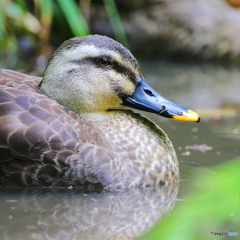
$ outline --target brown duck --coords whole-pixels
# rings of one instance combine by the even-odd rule
[[[199,116],[194,112],[169,101],[160,95],[144,81],[137,61],[129,51],[117,42],[104,36],[92,35],[84,37],[76,37],[64,42],[55,52],[50,59],[42,78],[30,76],[10,70],[0,70],[0,177],[2,186],[18,186],[29,187],[52,186],[89,186],[96,185],[108,188],[131,188],[169,183],[179,181],[179,171],[177,158],[173,146],[165,133],[154,123],[139,114],[127,109],[122,109],[126,106],[154,113],[169,118],[180,120],[199,121]]]

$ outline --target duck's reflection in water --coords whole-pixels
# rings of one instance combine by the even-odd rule
[[[173,208],[178,192],[178,184],[174,184],[167,186],[162,186],[158,188],[137,189],[111,192],[94,192],[74,190],[15,190],[0,189],[1,212],[0,217],[0,233],[1,239],[25,239],[23,240],[34,239],[84,240],[113,239],[131,239],[141,235],[150,228],[162,217]]]

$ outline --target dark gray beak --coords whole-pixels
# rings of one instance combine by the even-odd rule
[[[123,99],[123,105],[126,106],[137,109],[158,114],[158,115],[176,120],[190,121],[194,121],[199,122],[200,118],[198,114],[188,109],[170,101],[163,97],[158,93],[149,85],[145,82],[142,78],[138,77],[138,81],[135,90],[131,96],[128,96]]]

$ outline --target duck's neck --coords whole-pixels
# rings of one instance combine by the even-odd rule
[[[111,119],[116,117],[118,114],[122,114],[122,113],[127,111],[128,112],[133,112],[130,110],[111,110],[109,111],[103,111],[87,113],[81,113],[80,116],[84,119],[89,122],[93,122],[95,123],[107,121]]]
[[[161,138],[164,143],[172,145],[164,131],[160,128],[157,125],[147,118],[131,110],[127,109],[119,109],[115,110],[101,112],[91,113],[82,113],[81,116],[86,121],[91,123],[100,130],[103,131],[104,135],[108,133],[112,134],[114,131],[118,135],[123,131],[124,131],[129,127],[132,131],[136,130],[137,135],[139,129],[140,129]],[[128,135],[128,131],[123,133]]]

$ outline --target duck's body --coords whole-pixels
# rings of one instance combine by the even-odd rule
[[[130,53],[118,43],[105,37],[97,36],[90,36],[65,42],[53,56],[45,72],[43,79],[8,70],[0,70],[0,176],[3,186],[13,185],[24,186],[70,186],[96,184],[109,188],[123,188],[155,185],[178,181],[179,177],[178,162],[173,146],[165,133],[156,125],[144,117],[129,110],[123,110],[119,109],[123,103],[136,104],[131,101],[137,89],[136,85],[143,84],[137,63]],[[157,110],[161,115],[164,111],[169,115],[164,102],[163,110]],[[185,114],[179,113],[176,118],[180,118]],[[147,92],[146,84],[143,91]],[[140,107],[138,98],[137,107]],[[92,59],[97,59],[93,64]],[[122,61],[126,58],[126,64]]]

